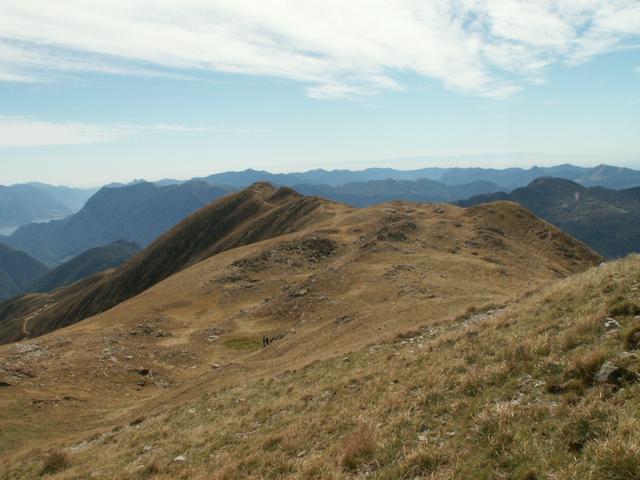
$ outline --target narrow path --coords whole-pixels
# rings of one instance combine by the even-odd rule
[[[23,334],[24,335],[28,337],[31,333],[27,328],[29,320],[36,316],[45,310],[49,307],[49,304],[46,304],[35,312],[30,315],[23,320],[21,329]]]

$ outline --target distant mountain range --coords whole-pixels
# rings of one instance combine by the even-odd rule
[[[29,286],[27,290],[31,292],[48,292],[63,286],[69,285],[103,271],[120,266],[140,251],[140,247],[136,243],[120,240],[101,247],[96,247],[88,250],[50,271]]]
[[[356,207],[363,207],[395,200],[403,200],[426,203],[431,202],[452,202],[466,198],[473,195],[502,191],[503,188],[491,182],[485,181],[476,181],[460,185],[447,185],[437,181],[426,179],[412,180],[375,180],[364,182],[353,182],[338,186],[322,185],[293,185],[294,190],[306,195],[314,195],[337,201],[343,202]]]
[[[10,187],[0,186],[0,228],[13,227],[39,220],[47,220],[53,218],[60,218],[72,213],[72,210],[52,194],[30,185],[14,185]]]
[[[242,171],[220,173],[198,178],[211,184],[232,186],[238,188],[243,188],[255,182],[264,181],[279,185],[293,186],[298,185],[320,185],[339,186],[354,182],[364,182],[380,180],[411,180],[428,179],[437,181],[447,185],[462,185],[479,181],[495,183],[502,189],[509,190],[525,186],[536,178],[548,176],[572,180],[587,186],[602,186],[607,188],[618,189],[640,186],[640,171],[627,168],[604,165],[593,167],[580,167],[568,164],[549,167],[533,167],[528,169],[516,168],[495,169],[489,168],[444,168],[436,167],[411,170],[398,170],[390,168],[370,168],[358,171],[344,170],[329,170],[317,169],[304,172],[284,173],[274,173],[249,169]],[[166,179],[158,182],[162,184],[180,183],[179,181]]]
[[[372,168],[360,171],[340,170],[313,170],[305,172],[281,174],[254,170],[221,173],[184,182],[169,179],[154,183],[136,180],[128,184],[111,184],[96,192],[78,212],[48,223],[32,223],[21,226],[9,236],[0,236],[0,241],[30,255],[50,267],[54,267],[90,249],[121,239],[134,242],[143,248],[190,214],[218,197],[259,181],[290,187],[305,195],[314,195],[360,207],[396,200],[423,202],[455,202],[479,195],[496,194],[493,198],[510,198],[506,192],[526,186],[536,179],[551,176],[569,180],[573,187],[586,188],[593,185],[625,191],[627,187],[640,185],[640,171],[604,165],[588,168],[565,164],[551,167],[493,169],[477,168],[428,168],[404,171],[387,168]],[[52,186],[38,183],[0,187],[0,220],[12,225],[66,215],[83,202],[91,190]],[[602,245],[593,243],[596,238],[607,238],[596,232],[597,220],[584,207],[579,220],[557,216],[554,208],[530,209],[574,234],[607,256],[618,256],[636,249],[632,242],[625,239],[630,229],[625,223],[630,217],[623,215],[620,220],[621,237],[612,244]],[[626,210],[625,202],[630,201],[627,194],[617,200],[618,207]],[[531,200],[520,200],[528,207]],[[555,196],[547,201],[555,204]],[[521,194],[514,191],[514,198]]]
[[[0,299],[4,299],[9,298],[21,292],[37,279],[47,273],[47,268],[40,262],[34,259],[24,252],[17,251],[5,245],[0,244]]]
[[[77,188],[65,186],[56,186],[38,182],[31,182],[25,185],[31,186],[45,192],[50,193],[73,212],[79,211],[83,207],[87,200],[99,190],[99,187],[91,188]]]
[[[183,184],[161,187],[152,183],[144,182],[122,187],[105,187],[97,192],[80,211],[63,219],[41,224],[31,224],[23,226],[7,237],[3,237],[1,241],[19,250],[26,252],[35,258],[50,266],[55,266],[93,247],[102,246],[120,239],[130,241],[144,247],[187,216],[213,200],[231,191],[230,188],[212,186],[204,182],[192,181]]]
[[[36,182],[25,184],[18,184],[10,186],[0,186],[0,229],[6,229],[23,225],[33,222],[43,222],[53,219],[59,219],[80,210],[88,198],[95,193],[98,189],[83,189],[49,185]]]
[[[508,200],[521,204],[538,216],[546,220],[572,235],[603,255],[611,258],[620,257],[640,250],[640,187],[620,190],[615,190],[598,187],[589,188],[569,180],[544,177],[535,180],[525,187],[516,189],[510,193],[501,192],[476,196],[457,203],[463,207],[502,200]]]

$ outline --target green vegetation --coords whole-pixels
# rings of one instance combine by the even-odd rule
[[[231,338],[224,341],[223,344],[225,347],[236,350],[256,350],[261,348],[261,344],[258,340],[250,338]]]

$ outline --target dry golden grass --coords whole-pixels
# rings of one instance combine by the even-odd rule
[[[59,449],[53,449],[47,453],[44,459],[40,473],[42,475],[48,475],[56,473],[67,468],[70,464],[69,454]]]
[[[544,385],[549,377],[589,379],[597,365],[624,352],[624,335],[575,327],[601,314],[601,306],[612,295],[623,293],[640,284],[640,258],[632,257],[553,284],[479,323],[451,322],[432,337],[422,333],[375,344],[341,357],[325,360],[272,378],[252,380],[218,391],[207,392],[185,403],[149,417],[137,426],[123,428],[82,448],[69,450],[72,463],[55,478],[190,479],[281,478],[336,479],[359,477],[386,479],[408,478],[451,479],[475,478],[554,479],[597,478],[616,480],[637,479],[640,472],[640,423],[638,403],[640,384],[629,383],[618,389],[587,384],[581,392],[548,393]],[[11,458],[3,466],[1,479],[28,478],[39,470],[40,461],[28,452]],[[581,335],[579,344],[568,352],[561,337],[568,332]],[[615,277],[616,287],[608,293],[602,293],[602,284]],[[172,461],[183,454],[187,462]]]
[[[583,391],[566,392],[567,373],[589,352],[602,351],[606,360],[624,349],[622,332],[607,334],[597,325],[609,300],[630,295],[639,280],[639,259],[632,258],[553,283],[560,276],[583,270],[595,257],[578,262],[563,255],[564,238],[546,234],[541,224],[509,204],[471,211],[447,207],[444,215],[434,213],[431,206],[398,205],[341,214],[314,230],[229,251],[191,267],[133,299],[101,315],[23,345],[38,345],[37,349],[18,354],[14,345],[0,349],[5,365],[31,372],[37,376],[19,379],[0,403],[6,415],[0,422],[0,448],[4,449],[0,479],[38,478],[45,450],[53,440],[64,447],[70,464],[54,476],[58,479],[204,479],[271,478],[338,479],[360,477],[388,479],[545,478],[587,478],[607,469],[601,453],[617,448],[631,458],[638,433],[621,434],[621,425],[636,417],[638,385],[631,383],[617,390],[585,383]],[[337,254],[314,262],[280,263],[280,245],[319,232],[340,244]],[[418,227],[399,242],[374,240],[380,229],[397,216],[414,218]],[[450,254],[451,241],[487,242]],[[267,348],[252,349],[263,335],[274,337],[285,335]],[[556,375],[564,391],[547,393],[545,383]],[[504,237],[486,230],[486,225],[501,224]],[[234,262],[248,259],[249,270],[234,267]],[[634,319],[620,317],[625,329]],[[602,440],[613,444],[595,448]],[[481,260],[490,253],[494,262]]]

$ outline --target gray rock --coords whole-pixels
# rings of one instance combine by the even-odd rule
[[[633,375],[627,369],[617,365],[612,361],[606,361],[597,373],[594,378],[595,383],[599,384],[603,384],[607,383],[615,385],[619,385],[633,378]]]
[[[608,317],[604,319],[604,326],[606,330],[611,330],[620,328],[620,323],[616,320],[610,317]]]

